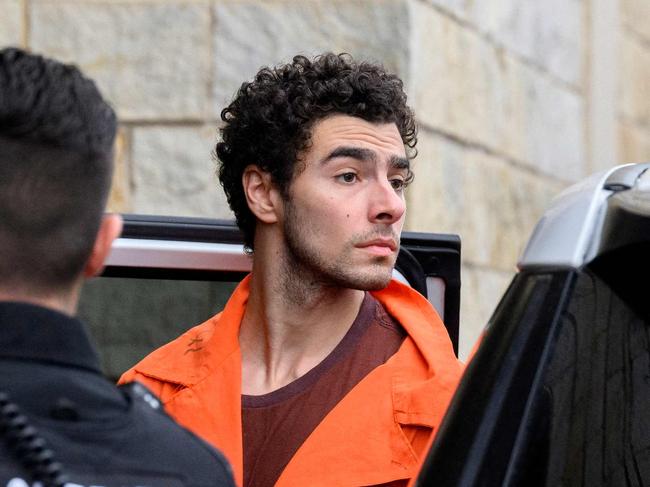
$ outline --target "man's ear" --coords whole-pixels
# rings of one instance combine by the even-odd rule
[[[83,275],[87,278],[98,275],[103,269],[105,261],[110,253],[113,241],[121,234],[123,223],[122,216],[115,214],[107,214],[103,216],[100,226],[92,251],[84,269]]]
[[[261,222],[268,223],[277,223],[282,199],[276,186],[272,180],[271,174],[262,170],[257,165],[250,165],[245,168],[242,178],[243,189],[250,209],[253,213]]]

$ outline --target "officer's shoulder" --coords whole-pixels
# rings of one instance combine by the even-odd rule
[[[144,448],[149,448],[148,455],[159,456],[159,462],[173,462],[186,471],[191,471],[199,484],[202,479],[208,480],[211,485],[227,486],[233,485],[231,468],[223,455],[209,444],[188,430],[179,425],[166,413],[160,400],[145,386],[137,381],[118,386],[132,404],[134,435],[138,437],[138,443]],[[221,483],[215,481],[223,478]],[[151,445],[155,445],[155,449],[151,449]]]

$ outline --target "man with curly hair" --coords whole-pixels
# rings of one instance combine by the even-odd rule
[[[405,215],[405,189],[413,177],[409,161],[415,156],[416,125],[400,79],[376,64],[354,61],[350,56],[329,54],[310,59],[298,55],[290,63],[260,70],[251,82],[243,83],[232,103],[222,113],[221,141],[216,145],[220,179],[254,262],[252,273],[241,283],[221,313],[150,355],[123,377],[141,380],[159,393],[168,411],[183,424],[221,448],[233,465],[238,482],[246,486],[315,486],[404,485],[416,474],[418,462],[441,418],[462,371],[444,327],[428,301],[412,289],[391,279]]]

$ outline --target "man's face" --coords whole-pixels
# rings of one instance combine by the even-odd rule
[[[300,157],[305,168],[292,181],[285,207],[283,227],[290,272],[306,272],[319,283],[340,287],[368,290],[382,289],[389,283],[399,247],[399,238],[405,216],[404,183],[410,173],[403,143],[395,123],[375,124],[359,118],[345,115],[334,115],[318,122],[313,126],[311,145]]]

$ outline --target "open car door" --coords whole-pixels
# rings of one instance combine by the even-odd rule
[[[420,486],[538,486],[551,487],[650,486],[650,254],[650,163],[619,167],[574,186],[558,197],[539,223],[521,259],[518,272],[491,319],[482,342],[465,373],[416,482]]]
[[[154,349],[175,338],[191,327],[204,321],[222,309],[235,286],[251,270],[251,259],[244,253],[242,235],[232,221],[189,218],[124,215],[125,224],[122,236],[116,240],[102,276],[86,283],[82,292],[79,315],[89,326],[99,349],[105,373],[114,380]],[[394,276],[412,286],[431,301],[444,321],[457,354],[460,292],[460,239],[455,235],[403,232]]]

